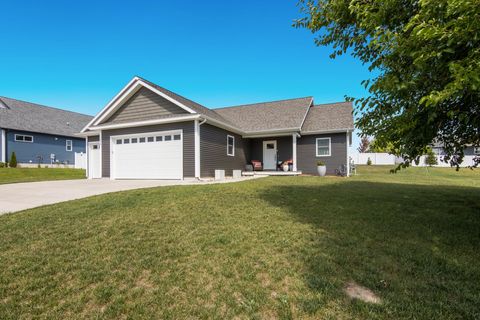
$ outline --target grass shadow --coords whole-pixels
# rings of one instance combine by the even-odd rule
[[[293,219],[310,226],[307,245],[296,253],[294,258],[303,260],[305,267],[303,278],[307,286],[317,293],[299,302],[306,313],[315,314],[327,304],[348,309],[350,314],[361,315],[366,318],[383,318],[387,315],[394,318],[475,318],[480,316],[478,306],[480,302],[480,270],[478,266],[480,238],[480,193],[478,188],[384,183],[349,181],[331,184],[278,185],[272,188],[265,188],[259,196],[272,205],[287,211]],[[348,281],[354,281],[372,290],[382,298],[383,303],[379,306],[349,300],[342,291]]]

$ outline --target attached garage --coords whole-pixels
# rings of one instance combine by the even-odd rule
[[[111,153],[110,161],[111,175],[113,179],[183,179],[183,134],[182,130],[175,130],[173,131],[163,131],[126,135],[116,135],[110,137]]]

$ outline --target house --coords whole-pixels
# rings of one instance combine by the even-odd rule
[[[86,153],[85,138],[76,135],[93,117],[86,115],[27,102],[5,97],[0,97],[0,162],[9,162],[12,151],[16,153],[17,163],[24,166],[34,166],[41,164],[62,163],[71,166],[75,165],[75,153]]]
[[[214,176],[216,168],[224,170],[226,175],[232,175],[232,170],[245,170],[246,164],[253,160],[261,160],[265,171],[276,171],[278,163],[286,161],[292,164],[292,173],[316,174],[316,161],[321,160],[326,163],[328,174],[334,174],[337,168],[348,163],[348,149],[353,128],[352,104],[348,102],[320,105],[315,105],[312,97],[301,98],[214,109],[210,109],[139,77],[134,77],[84,128],[81,133],[88,140],[88,178],[108,177],[112,179],[176,179],[209,177]]]

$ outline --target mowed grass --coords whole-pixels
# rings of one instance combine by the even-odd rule
[[[395,175],[389,174],[387,167],[360,167],[358,176],[352,178],[274,177],[230,184],[157,188],[109,194],[40,208],[0,217],[0,314],[2,319],[36,318],[51,319],[97,318],[102,319],[296,319],[479,319],[480,312],[480,171],[410,168]],[[380,305],[349,299],[344,292],[345,285],[352,281],[370,289],[382,299]]]
[[[47,181],[52,180],[84,179],[85,179],[85,170],[81,169],[55,168],[0,168],[0,184],[16,183],[23,182]]]

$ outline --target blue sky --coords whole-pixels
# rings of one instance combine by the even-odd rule
[[[306,96],[314,96],[316,103],[343,101],[345,95],[358,97],[366,94],[359,81],[370,77],[367,68],[353,58],[346,56],[333,60],[328,57],[331,49],[315,46],[311,32],[291,27],[292,21],[301,16],[295,1],[247,1],[41,1],[2,2],[2,12],[9,12],[0,19],[2,49],[0,53],[0,95],[21,99],[93,115],[105,105],[134,75],[138,75],[211,108],[239,104]]]

